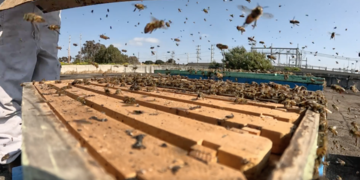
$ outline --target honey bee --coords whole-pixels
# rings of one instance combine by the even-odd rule
[[[339,111],[339,108],[334,104],[332,104],[332,107],[337,111]]]
[[[24,15],[23,19],[32,23],[41,23],[45,22],[45,18],[44,20],[41,16],[34,13],[28,13],[24,14]]]
[[[180,39],[176,38],[175,37],[174,41],[179,42],[180,42]]]
[[[48,28],[50,30],[56,31],[59,35],[60,34],[59,29],[60,31],[60,26],[58,25],[49,25]]]
[[[351,125],[358,131],[359,129],[359,127],[355,121],[354,121],[350,123],[352,124]]]
[[[256,41],[254,36],[252,37],[248,37],[248,40],[254,42]]]
[[[97,68],[100,66],[95,62],[89,62],[89,63]]]
[[[290,19],[290,23],[294,25],[293,26],[297,25],[298,27],[300,22],[297,20],[295,20],[295,16],[291,21]]]
[[[354,138],[355,136],[355,141],[356,147],[358,143],[358,139],[360,136],[360,131],[359,131],[355,129],[352,129],[351,128],[350,133]]]
[[[152,55],[155,55],[155,52],[153,51],[151,51]]]
[[[126,53],[127,51],[128,50],[122,49],[121,51]]]
[[[341,34],[337,34],[334,32],[329,32],[330,36],[331,35],[330,39],[335,39],[335,35],[338,36]]]
[[[276,57],[273,55],[267,55],[267,58],[272,60],[276,60]]]
[[[341,94],[341,93],[345,92],[345,89],[342,87],[336,84],[332,84],[331,86],[331,90],[332,89]]]
[[[337,136],[338,134],[338,132],[336,130],[336,126],[332,126],[334,127],[328,127],[328,128],[332,134]]]
[[[228,46],[227,45],[219,44],[221,43],[217,44],[216,43],[216,47],[221,50],[229,49],[228,48]]]
[[[355,93],[359,92],[359,91],[356,86],[355,84],[351,86],[350,89]]]
[[[167,22],[164,24],[168,27],[170,27],[170,23],[168,22]]]
[[[344,166],[346,164],[345,161],[342,160],[338,158],[337,159],[336,163],[338,163],[342,166]]]
[[[242,17],[244,17],[246,16],[242,14],[238,17],[244,18]]]
[[[236,27],[239,32],[240,30],[242,35],[244,31],[245,33],[245,28],[241,26],[238,26]]]
[[[263,9],[267,7],[262,7],[259,5],[257,5],[257,7],[251,10],[245,6],[239,5],[238,8],[245,12],[250,13],[246,18],[246,19],[243,25],[245,28],[245,25],[250,24],[253,22],[254,22],[253,28],[255,28],[257,23],[257,20],[262,16],[266,18],[273,18],[274,16],[272,14],[268,13],[263,13]]]
[[[78,44],[77,43],[73,43],[74,46],[78,46]]]
[[[106,87],[105,86],[104,91],[106,95],[110,95],[110,90]]]
[[[57,45],[57,49],[62,50],[62,47],[58,46]]]
[[[153,17],[152,18],[152,22],[149,23],[145,26],[144,31],[145,34],[150,33],[150,34],[155,30],[161,28],[166,28],[165,22],[163,20],[159,20]]]
[[[145,9],[147,7],[145,5],[141,4],[134,4],[135,8],[133,12],[135,12],[138,8],[139,12],[140,12],[140,11]]]
[[[264,41],[259,41],[260,44],[264,44]]]
[[[206,13],[208,13],[208,10],[204,8],[203,11]]]
[[[111,39],[109,37],[102,34],[101,36],[100,34],[100,38],[105,39],[103,40]]]
[[[181,10],[182,9],[178,8],[178,12],[181,12]]]

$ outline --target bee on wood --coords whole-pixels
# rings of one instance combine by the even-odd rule
[[[203,9],[204,12],[207,13],[208,13],[208,10],[207,9]]]
[[[323,144],[322,147],[319,147],[316,152],[316,154],[318,157],[322,157],[326,155],[327,153],[327,144],[328,146],[327,136],[325,136],[323,140]]]
[[[338,134],[338,132],[336,130],[336,126],[332,126],[334,127],[328,127],[328,128],[333,135],[334,137],[334,135],[337,136]]]
[[[244,31],[245,33],[245,28],[241,26],[238,26],[236,27],[239,32],[240,30],[242,35]]]
[[[140,12],[140,11],[145,9],[147,7],[145,5],[141,4],[134,4],[135,8],[133,12],[135,12],[138,8],[139,12]]]
[[[240,97],[236,96],[234,102],[234,103],[241,104],[246,104],[247,103],[247,99],[245,99],[242,97]]]
[[[337,111],[339,111],[339,108],[334,104],[332,104],[332,107]]]
[[[136,99],[132,97],[126,96],[125,96],[123,100],[124,103],[127,104],[135,104],[136,103]]]
[[[100,66],[95,62],[89,62],[89,63],[97,68]]]
[[[359,91],[356,86],[355,84],[350,87],[351,91],[353,91],[355,93],[359,92]]]
[[[228,46],[227,45],[219,44],[221,43],[217,44],[216,43],[216,47],[221,50],[229,49],[228,48]]]
[[[122,49],[121,51],[126,53],[127,51],[128,50]]]
[[[204,96],[202,92],[198,91],[197,94],[197,98],[195,99],[199,100],[201,98],[203,100],[204,100]]]
[[[78,97],[76,100],[80,102],[84,105],[86,104],[86,101],[84,97]]]
[[[263,13],[263,9],[268,7],[262,7],[259,5],[257,5],[257,7],[251,10],[245,6],[239,5],[238,8],[245,12],[250,13],[246,18],[246,19],[243,25],[245,28],[245,25],[250,24],[253,22],[254,22],[254,24],[253,28],[255,28],[257,23],[257,21],[261,16],[269,19],[275,17],[272,14],[268,13]]]
[[[50,30],[56,31],[59,35],[60,34],[59,29],[60,31],[60,26],[58,25],[49,25],[48,28]]]
[[[73,43],[74,46],[78,46],[78,44],[77,43]]]
[[[25,15],[24,13],[23,19],[26,21],[28,21],[32,23],[41,23],[45,22],[45,19],[41,18],[43,17],[34,13],[26,13]]]
[[[145,34],[150,33],[150,34],[155,30],[161,28],[166,28],[165,22],[163,20],[159,20],[153,17],[152,18],[152,22],[149,23],[145,26],[144,31]]]
[[[329,32],[330,36],[331,34],[330,39],[335,39],[335,35],[338,36],[341,34],[337,34],[334,32]]]
[[[290,23],[294,25],[293,26],[297,25],[298,27],[300,22],[297,20],[295,20],[295,16],[291,21],[290,19]]]
[[[283,103],[285,108],[289,108],[295,106],[296,106],[296,101],[294,100],[286,99]]]
[[[56,48],[60,50],[62,50],[62,47],[58,46]]]
[[[358,139],[360,136],[360,131],[357,130],[355,126],[355,129],[351,129],[350,131],[350,135],[354,137],[355,137],[355,141],[356,147],[358,143]]]
[[[135,144],[132,145],[132,148],[137,149],[146,149],[146,148],[143,144],[143,140],[146,135],[145,134],[142,134],[138,135],[134,137],[136,140]]]
[[[106,95],[110,95],[110,91],[106,86],[104,89]]]
[[[100,38],[105,39],[103,40],[111,39],[109,37],[102,34],[101,36],[100,34]]]
[[[337,159],[336,163],[338,163],[342,166],[344,166],[346,164],[345,161],[342,160],[338,158]]]

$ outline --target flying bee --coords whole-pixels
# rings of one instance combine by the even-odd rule
[[[260,44],[264,44],[264,41],[259,41]]]
[[[58,46],[57,45],[57,49],[62,50],[62,47]]]
[[[170,23],[168,22],[167,22],[164,24],[168,27],[170,27]]]
[[[154,49],[154,47],[150,47],[150,49]]]
[[[261,7],[258,3],[257,7],[252,10],[248,8],[245,6],[239,5],[238,8],[245,12],[250,13],[246,18],[246,19],[243,25],[245,28],[245,25],[250,24],[253,22],[254,22],[253,28],[255,28],[257,23],[257,21],[261,16],[269,19],[275,17],[272,14],[268,13],[263,13],[263,9],[268,7]]]
[[[216,47],[221,50],[229,49],[228,48],[228,46],[227,45],[219,44],[221,43],[217,44],[216,43]]]
[[[238,17],[244,18],[242,17],[244,17],[246,16],[242,14]]]
[[[74,47],[75,46],[79,45],[77,43],[73,43]]]
[[[204,12],[207,13],[208,13],[208,10],[207,9],[203,9]]]
[[[155,52],[153,51],[151,51],[152,55],[155,55]]]
[[[297,20],[295,20],[295,16],[291,21],[290,19],[290,23],[294,25],[293,26],[297,25],[298,27],[300,22]]]
[[[175,37],[174,41],[179,42],[180,42],[180,39],[176,38]]]
[[[336,84],[332,84],[331,86],[331,90],[332,89],[341,94],[341,93],[345,92],[345,89],[342,87]]]
[[[267,58],[272,60],[276,60],[276,57],[273,55],[267,55]]]
[[[141,4],[134,4],[135,8],[133,12],[134,12],[138,9],[140,11],[145,9],[147,7],[145,5]]]
[[[181,10],[182,9],[178,8],[178,12],[181,12]]]
[[[150,33],[150,34],[155,30],[161,28],[166,28],[165,22],[163,20],[159,20],[153,17],[152,18],[152,22],[149,23],[145,26],[144,31],[145,35],[146,33]]]
[[[24,15],[23,19],[32,23],[41,23],[45,22],[45,19],[41,18],[43,17],[34,13],[28,13],[24,14]]]
[[[355,93],[359,92],[359,91],[356,86],[355,84],[351,86],[350,89]]]
[[[239,32],[240,30],[242,35],[244,31],[245,33],[245,28],[241,26],[238,26],[236,27]]]
[[[250,3],[251,3],[251,0],[245,0]]]
[[[331,35],[330,39],[335,39],[335,35],[338,36],[341,34],[337,34],[334,32],[329,32],[330,36]]]
[[[60,31],[60,26],[58,25],[49,25],[48,28],[50,30],[56,31],[59,35],[60,34],[59,29]]]
[[[102,34],[101,36],[100,34],[100,38],[105,39],[103,40],[111,39],[109,37]]]
[[[256,41],[254,36],[252,37],[248,37],[248,40],[254,42]]]
[[[127,51],[128,50],[122,49],[121,51],[126,53]]]

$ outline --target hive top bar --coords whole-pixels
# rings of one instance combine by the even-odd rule
[[[118,2],[135,1],[137,0],[5,0],[0,6],[0,11],[12,8],[28,2],[32,2],[45,13],[60,10],[78,7],[80,7],[99,4],[109,3]]]

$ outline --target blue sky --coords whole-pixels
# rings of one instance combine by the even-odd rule
[[[58,56],[67,56],[68,41],[71,34],[71,43],[80,43],[80,33],[82,37],[82,42],[89,40],[99,41],[99,35],[104,34],[111,38],[100,42],[106,45],[114,44],[120,49],[126,49],[128,55],[134,54],[139,57],[141,62],[148,60],[155,60],[156,56],[152,56],[150,47],[160,45],[157,50],[157,58],[165,60],[172,56],[166,51],[175,51],[174,57],[181,63],[187,63],[187,52],[189,57],[189,62],[196,62],[196,51],[197,45],[201,45],[201,62],[210,62],[211,52],[211,44],[221,43],[233,47],[242,45],[249,49],[247,37],[255,36],[256,41],[264,41],[267,46],[278,47],[298,47],[308,46],[304,50],[308,51],[303,57],[308,59],[308,65],[320,66],[332,68],[347,67],[349,62],[351,68],[359,69],[360,63],[351,62],[323,56],[310,56],[309,51],[313,52],[317,51],[322,54],[335,55],[336,51],[341,56],[353,58],[358,58],[359,46],[360,25],[358,8],[360,7],[360,1],[350,0],[279,0],[273,1],[255,0],[250,3],[244,0],[235,0],[225,2],[222,0],[187,0],[155,0],[141,2],[148,7],[140,12],[133,12],[135,3],[140,3],[139,1],[131,2],[121,2],[70,9],[62,11],[62,24],[59,45],[63,47]],[[257,23],[257,27],[253,30],[250,25],[242,35],[236,30],[236,26],[244,23],[245,19],[238,16],[244,13],[236,7],[240,5],[244,5],[250,8],[255,8],[257,3],[263,6],[270,6],[263,11],[274,15],[273,19],[260,18]],[[151,16],[156,18],[169,20],[173,22],[170,28],[157,30],[150,34],[142,34],[146,24],[151,21]],[[222,57],[220,51],[214,45],[214,59],[220,63]],[[293,27],[288,21],[294,18],[300,21],[300,26]],[[71,45],[71,55],[75,56],[80,49]],[[329,32],[334,31],[341,35],[331,40]],[[180,38],[179,46],[170,38]],[[280,58],[280,63],[285,63],[286,59],[285,55]],[[204,13],[202,9],[210,7],[209,14]],[[230,14],[234,14],[234,18],[230,18]],[[179,7],[183,12],[178,12]],[[257,43],[258,48],[262,45]],[[228,19],[233,19],[231,23]]]

